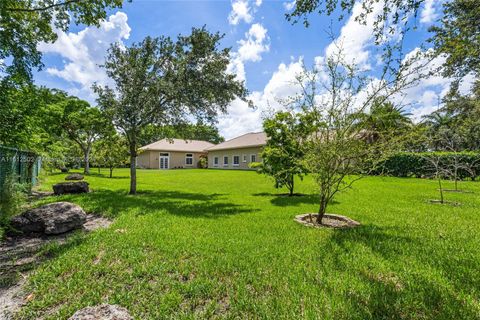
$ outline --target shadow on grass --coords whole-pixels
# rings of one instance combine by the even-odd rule
[[[400,227],[380,227],[373,225],[364,225],[351,229],[334,230],[324,249],[333,254],[333,270],[327,270],[331,274],[347,272],[362,282],[362,290],[354,289],[350,291],[355,293],[344,296],[355,309],[363,313],[364,318],[383,319],[479,319],[478,310],[474,303],[466,303],[465,293],[474,297],[480,284],[475,260],[464,259],[460,262],[455,255],[438,249],[437,245],[411,234],[411,229]],[[359,250],[356,246],[361,246],[365,256],[357,266],[352,267],[352,253]],[[331,288],[333,296],[339,292]],[[438,282],[438,277],[443,277],[442,281]],[[364,259],[370,259],[368,255],[372,257],[367,263]]]
[[[151,214],[163,210],[167,211],[170,214],[194,218],[200,217],[205,218],[217,218],[242,213],[258,211],[258,209],[253,209],[222,200],[222,194],[206,194],[190,193],[175,191],[142,191],[135,195],[129,195],[123,191],[98,190],[79,197],[73,197],[72,200],[81,200],[79,202],[95,212],[105,214],[110,217],[115,217],[119,214],[134,209],[137,215]]]
[[[298,206],[304,204],[314,205],[319,205],[318,195],[312,194],[297,194],[294,196],[288,196],[288,194],[272,193],[262,192],[264,193],[256,193],[251,195],[261,197],[273,197],[270,201],[272,205],[283,207],[290,206]],[[329,204],[337,204],[340,202],[333,200]]]

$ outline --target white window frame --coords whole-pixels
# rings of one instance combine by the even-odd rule
[[[194,164],[194,154],[192,153],[185,153],[185,166],[193,166]],[[187,163],[187,159],[190,158],[192,159],[192,163],[190,164]]]
[[[232,158],[232,166],[236,167],[240,166],[240,155],[233,155]],[[235,162],[235,157],[238,157],[238,162],[236,165]]]
[[[243,163],[247,163],[247,155],[245,154],[241,155],[243,156],[242,161]]]
[[[257,154],[251,154],[250,157],[250,162],[258,162],[257,161]],[[253,161],[253,157],[255,157],[255,160]]]
[[[229,165],[228,161],[229,157],[226,155],[224,155],[223,158],[223,165],[224,167],[228,167]],[[225,158],[227,161],[227,163],[225,163]]]
[[[220,157],[216,156],[213,158],[213,165],[214,167],[218,167],[219,165],[219,158]]]

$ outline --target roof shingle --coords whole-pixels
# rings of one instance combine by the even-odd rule
[[[262,146],[266,145],[267,139],[267,135],[263,132],[254,132],[248,133],[243,135],[213,146],[207,149],[207,151],[223,150],[232,149],[254,147]]]
[[[145,151],[149,150],[160,151],[168,151],[191,152],[204,152],[207,148],[215,146],[215,145],[211,143],[206,141],[196,140],[172,139],[163,139],[142,147],[139,149]]]

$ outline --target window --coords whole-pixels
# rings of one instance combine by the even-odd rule
[[[250,162],[256,162],[256,154],[251,154],[251,157]]]
[[[228,166],[228,156],[224,156],[223,164],[224,166]]]
[[[233,157],[233,166],[239,166],[240,162],[240,156],[236,155],[234,156]]]
[[[185,160],[185,164],[188,165],[193,165],[193,154],[189,153],[187,153],[185,157],[186,157]]]
[[[246,163],[247,161],[247,156],[245,153],[243,156],[243,162]]]
[[[214,164],[213,162],[214,166],[218,166],[219,162],[219,157],[214,157]]]

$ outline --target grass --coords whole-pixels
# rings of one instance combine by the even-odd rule
[[[39,267],[30,277],[28,291],[33,297],[20,312],[20,318],[31,319],[42,316],[48,319],[65,319],[82,307],[104,303],[121,304],[137,319],[260,318],[283,319],[303,318],[314,319],[480,319],[480,215],[480,184],[472,182],[462,182],[462,187],[475,193],[446,194],[447,199],[462,203],[459,207],[427,203],[429,199],[437,199],[436,182],[426,180],[370,177],[358,182],[352,190],[339,195],[328,211],[346,215],[362,223],[360,227],[348,230],[319,229],[307,228],[292,221],[295,215],[318,210],[310,178],[298,184],[298,191],[310,196],[289,198],[275,195],[284,191],[274,189],[272,181],[253,172],[205,170],[138,171],[138,196],[127,196],[128,174],[127,170],[116,170],[114,179],[107,178],[107,173],[93,174],[86,178],[94,192],[86,195],[50,197],[41,202],[65,200],[80,204],[89,213],[101,213],[116,220],[110,228],[74,238],[65,245],[49,248],[53,259]],[[49,191],[52,184],[63,180],[64,174],[47,176],[42,188]]]

